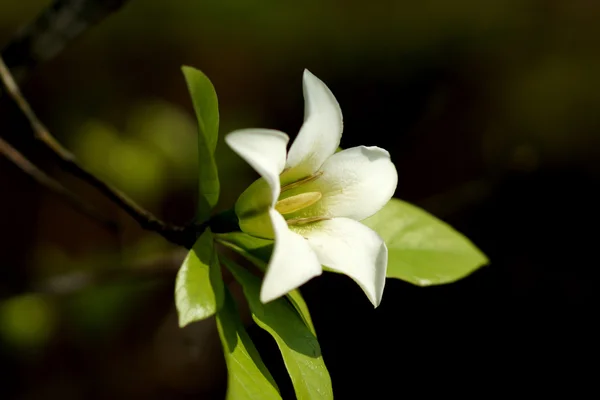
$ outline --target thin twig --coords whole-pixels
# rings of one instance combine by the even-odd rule
[[[54,276],[42,281],[34,282],[31,289],[35,292],[53,295],[68,295],[99,286],[129,281],[138,282],[145,280],[155,280],[165,278],[174,279],[187,253],[182,248],[167,253],[132,261],[125,269],[123,266],[107,265],[86,270],[80,270]],[[224,267],[223,272],[223,281],[228,285],[234,281],[233,277]]]
[[[123,193],[102,180],[78,164],[74,155],[61,145],[51,134],[38,118],[24,97],[1,57],[0,58],[0,76],[3,88],[14,102],[29,122],[35,138],[48,150],[61,168],[96,188],[106,197],[132,217],[143,229],[158,233],[168,240],[179,245],[191,248],[196,238],[195,229],[168,224],[160,220],[148,211],[144,209]]]
[[[61,198],[78,211],[97,222],[112,232],[117,232],[117,224],[113,221],[106,218],[93,207],[86,203],[77,196],[51,177],[46,174],[34,165],[17,150],[7,142],[0,138],[0,153],[4,154],[7,158],[38,183]]]
[[[67,46],[93,26],[123,7],[130,0],[54,0],[33,20],[16,34],[2,51],[1,55],[8,67],[16,77],[18,82],[22,82],[35,66],[54,57]]]
[[[167,254],[137,261],[132,265],[127,268],[111,266],[84,271],[77,271],[61,275],[57,275],[45,281],[34,283],[32,288],[34,292],[43,293],[53,295],[68,295],[94,287],[125,281],[131,281],[138,282],[146,280],[155,280],[159,278],[165,278],[174,279],[177,272],[186,254],[185,251],[177,250]]]

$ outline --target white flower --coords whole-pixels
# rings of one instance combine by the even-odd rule
[[[251,235],[274,240],[274,249],[266,271],[260,294],[262,303],[271,301],[297,288],[312,278],[322,273],[322,268],[347,275],[357,282],[376,308],[380,303],[385,283],[387,264],[387,247],[378,234],[359,222],[380,210],[391,199],[397,184],[397,173],[387,151],[377,147],[354,147],[335,153],[339,146],[343,127],[341,110],[334,96],[324,83],[306,69],[303,76],[305,104],[305,119],[299,133],[286,156],[287,135],[279,131],[263,129],[248,129],[235,131],[227,135],[224,141],[262,176],[239,197],[235,207],[241,230]]]

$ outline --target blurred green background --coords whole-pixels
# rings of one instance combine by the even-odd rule
[[[342,146],[376,145],[389,150],[400,174],[396,196],[422,206],[465,233],[490,256],[491,265],[454,285],[423,289],[389,280],[381,307],[373,311],[358,288],[343,276],[325,275],[304,287],[338,398],[384,398],[388,392],[416,392],[420,381],[452,392],[453,386],[439,384],[447,379],[462,388],[487,379],[492,386],[517,384],[531,369],[566,376],[575,372],[564,358],[585,352],[591,340],[593,294],[596,290],[598,200],[600,136],[600,3],[587,0],[502,0],[356,1],[133,0],[33,72],[21,88],[42,120],[84,165],[166,220],[182,224],[194,217],[196,182],[196,124],[180,67],[187,64],[205,71],[217,89],[221,113],[221,134],[243,127],[270,127],[296,135],[303,119],[302,72],[305,67],[327,83],[339,101],[346,121]],[[144,232],[92,189],[60,171],[35,149],[24,149],[38,164],[124,226],[118,238],[39,187],[2,157],[0,163],[0,338],[1,398],[37,399],[122,398],[222,398],[226,377],[216,334],[211,323],[178,330],[173,303],[173,272],[183,255],[158,236]],[[221,136],[217,151],[222,190],[219,210],[230,208],[240,192],[257,176],[223,144]],[[0,47],[51,2],[4,0],[0,4]],[[273,344],[257,328],[249,329],[288,399],[292,392]],[[89,284],[90,274],[118,269],[133,271],[130,278]],[[10,133],[9,117],[0,109],[0,136]],[[157,266],[166,274],[140,273]]]

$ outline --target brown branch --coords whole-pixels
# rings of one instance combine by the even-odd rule
[[[196,238],[196,228],[175,226],[162,221],[149,212],[138,205],[131,199],[123,193],[102,180],[78,164],[74,155],[61,145],[51,134],[38,118],[22,94],[12,75],[0,56],[0,79],[2,83],[2,87],[30,123],[34,137],[47,149],[61,168],[96,188],[100,192],[134,219],[143,229],[155,232],[161,235],[166,239],[176,244],[186,247],[191,248]]]
[[[66,47],[92,27],[123,7],[130,0],[54,0],[33,20],[16,34],[2,51],[1,56],[5,61],[8,67],[15,75],[18,81],[24,80],[35,66],[54,57]]]
[[[97,222],[112,232],[117,232],[117,223],[108,219],[101,214],[93,207],[86,203],[51,177],[46,174],[38,168],[7,142],[0,138],[0,153],[4,154],[7,158],[29,176],[41,185],[61,198],[78,211]]]

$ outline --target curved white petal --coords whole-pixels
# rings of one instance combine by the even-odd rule
[[[333,94],[326,85],[309,71],[305,69],[303,77],[303,89],[305,101],[305,116],[304,123],[299,132],[289,151],[286,167],[290,169],[282,176],[282,185],[308,176],[317,171],[326,159],[336,151],[340,143],[343,127],[343,121],[341,109]]]
[[[271,202],[273,206],[280,194],[280,185],[279,176],[285,167],[286,155],[286,149],[289,138],[285,133],[279,131],[266,129],[246,129],[234,131],[228,134],[224,139],[230,148],[234,151],[259,173],[268,184],[271,190]]]
[[[264,303],[274,300],[297,288],[312,278],[322,273],[322,267],[307,241],[301,236],[289,230],[284,218],[276,210],[270,209],[270,215],[275,235],[274,249],[261,287],[260,300]]]
[[[307,238],[308,242],[322,264],[331,270],[345,274],[358,283],[374,306],[377,307],[381,301],[385,284],[388,254],[386,245],[378,234],[359,222],[345,218],[336,218],[316,223],[300,233]]]
[[[372,215],[378,211],[388,202],[395,192],[398,178],[396,169],[392,162],[387,151],[377,147],[370,147],[360,146],[341,151],[333,155],[325,162],[320,170],[323,174],[315,180],[293,189],[283,192],[282,199],[303,192],[319,192],[323,195],[320,201],[296,213],[286,216],[290,218],[301,218],[318,216],[330,218],[339,217],[351,218],[359,221]]]

